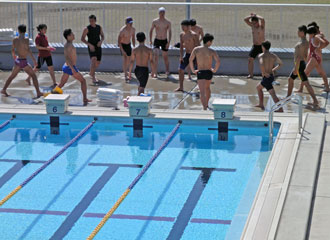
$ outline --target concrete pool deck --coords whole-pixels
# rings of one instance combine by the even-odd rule
[[[329,209],[330,189],[328,182],[330,177],[330,129],[328,125],[330,105],[328,103],[328,95],[322,91],[322,80],[318,78],[310,78],[320,102],[321,109],[317,111],[308,108],[307,103],[310,99],[308,94],[302,94],[304,106],[304,130],[302,134],[298,134],[297,104],[291,103],[285,107],[285,113],[276,113],[274,120],[281,123],[281,129],[276,141],[252,208],[249,213],[249,218],[241,239],[318,239],[326,239],[329,235],[330,213]],[[198,90],[195,81],[185,80],[186,93],[174,93],[173,89],[177,87],[177,74],[170,78],[150,79],[146,92],[153,96],[152,113],[153,118],[213,120],[213,113],[209,111],[201,111],[201,106],[198,96]],[[250,80],[243,77],[216,76],[212,85],[212,97],[237,98],[237,105],[235,115],[235,120],[251,121],[268,121],[268,111],[273,104],[268,95],[265,91],[266,112],[262,111],[253,107],[257,102],[255,87],[260,79]],[[21,72],[7,91],[14,96],[9,98],[1,96],[0,113],[25,114],[45,114],[45,106],[41,104],[32,105],[23,102],[34,96],[34,88],[26,85],[23,80],[27,76]],[[96,87],[89,86],[89,96],[95,101],[86,107],[76,106],[81,104],[80,85],[71,79],[63,89],[72,95],[68,116],[83,116],[128,117],[128,110],[121,105],[118,110],[96,107]],[[108,87],[123,90],[123,96],[135,95],[137,91],[136,83],[128,84],[124,83],[123,75],[118,73],[99,73],[98,77],[106,82],[113,83]],[[274,87],[280,99],[285,97],[287,88],[287,78],[280,77],[276,80],[281,84]],[[39,78],[41,86],[49,86],[51,82],[48,73],[40,73]],[[10,72],[0,72],[1,86]],[[237,218],[246,213],[237,213]],[[299,81],[295,81],[295,87],[298,87]],[[61,76],[57,74],[57,80]]]

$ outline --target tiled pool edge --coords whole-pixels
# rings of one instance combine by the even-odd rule
[[[164,110],[160,110],[152,109],[150,118],[159,119],[172,119],[201,120],[213,120],[213,112],[208,111],[174,110],[176,111]],[[128,111],[126,110],[116,111],[105,108],[101,108],[97,109],[93,108],[70,107],[70,112],[65,115],[68,116],[93,117],[95,116],[112,117],[120,117],[118,118],[128,117]],[[281,123],[280,134],[282,137],[294,135],[296,143],[297,139],[297,122],[298,122],[296,114],[275,114],[275,118],[274,120]],[[35,106],[11,105],[0,105],[0,114],[11,114],[46,115],[44,106]],[[268,113],[245,113],[236,112],[234,121],[243,120],[248,122],[251,121],[268,122]],[[281,152],[279,147],[283,147],[283,143],[279,144],[277,139],[274,144],[274,147],[269,159],[265,172],[268,171],[268,167],[271,163],[276,165],[277,162],[273,163],[272,158],[276,152]],[[259,201],[261,185],[260,184],[258,192],[253,202]],[[295,149],[291,149],[290,153],[284,151],[284,154],[290,155],[286,157],[292,157],[292,153]],[[251,208],[249,216],[250,216],[252,211],[254,211],[257,205]],[[266,178],[265,173],[261,182],[262,184]],[[253,223],[249,217],[248,226]],[[274,214],[268,217],[273,220]],[[262,210],[267,212],[267,208]],[[249,240],[254,238],[245,238]],[[262,208],[262,204],[258,208]]]

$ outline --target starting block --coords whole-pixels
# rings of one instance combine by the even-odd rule
[[[129,109],[129,114],[130,116],[139,117],[145,117],[149,115],[150,111],[150,106],[152,99],[152,97],[138,96],[131,96],[127,101]]]
[[[212,104],[213,108],[214,116],[215,119],[225,119],[230,120],[228,119],[233,119],[233,116],[235,108],[236,103],[236,99],[227,99],[215,98]]]
[[[48,114],[57,114],[64,113],[67,111],[70,95],[68,94],[49,94],[48,96],[44,98],[44,100],[46,104],[46,110]]]

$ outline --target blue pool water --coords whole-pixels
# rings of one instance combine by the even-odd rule
[[[229,124],[228,141],[218,141],[217,121],[183,121],[180,129],[98,234],[94,239],[239,239],[265,168],[271,150],[268,139],[268,128],[262,123],[233,122]],[[85,239],[93,230],[159,148],[175,126],[178,121],[170,120],[144,120],[143,138],[134,137],[131,119],[121,119],[100,119],[79,141],[75,143],[0,208],[0,239]],[[81,131],[93,118],[72,119],[63,117],[59,135],[51,134],[47,116],[18,116],[9,125],[0,131],[0,200],[20,184]],[[9,118],[4,116],[0,118],[0,124]],[[278,130],[278,125],[275,130],[275,137]]]

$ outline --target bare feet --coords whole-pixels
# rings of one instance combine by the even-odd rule
[[[253,75],[248,75],[247,78],[249,79],[253,79]]]
[[[157,74],[152,73],[151,76],[153,78],[157,78]]]
[[[263,105],[256,105],[253,107],[261,108],[259,109],[265,110],[265,109]]]
[[[319,104],[317,103],[309,103],[311,102],[308,103],[306,104],[312,107],[316,110],[319,110],[320,108]]]
[[[284,108],[281,108],[275,111],[276,112],[284,112],[283,109]]]
[[[184,90],[180,88],[178,88],[173,91],[177,92],[184,92]]]
[[[326,92],[330,92],[330,89],[328,88],[326,88],[322,91]]]
[[[6,97],[7,97],[11,96],[5,91],[7,90],[2,90],[1,93],[2,94]]]
[[[83,104],[85,106],[90,102],[92,102],[92,100],[88,99],[84,99]]]
[[[302,93],[304,91],[300,90],[297,90],[293,92],[297,93]]]
[[[168,78],[170,74],[170,73],[168,70],[166,73],[165,73]]]

